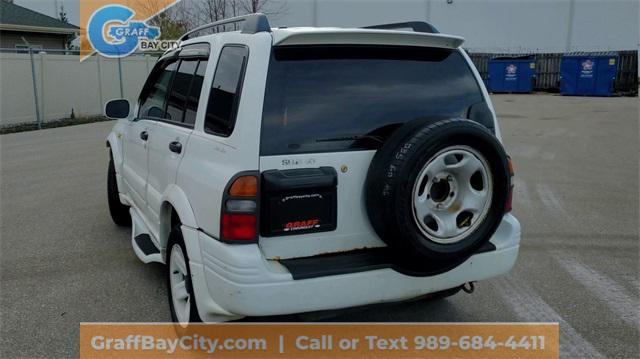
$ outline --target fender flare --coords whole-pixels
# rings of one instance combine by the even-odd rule
[[[163,254],[165,263],[168,263],[166,256],[168,252],[168,239],[171,228],[171,207],[175,210],[182,224],[181,229],[189,261],[189,265],[192,275],[192,280],[197,284],[193,286],[193,290],[196,294],[195,302],[198,313],[206,322],[219,321],[223,321],[239,317],[234,316],[222,308],[211,298],[205,278],[199,239],[199,233],[195,217],[186,195],[182,189],[175,184],[171,184],[162,196],[160,235],[161,247],[164,247]]]
[[[196,229],[198,228],[195,216],[185,193],[176,184],[171,184],[164,193],[161,200],[163,208],[167,204],[173,206],[181,221],[182,225]]]
[[[123,156],[121,145],[121,140],[118,139],[116,133],[112,131],[108,136],[106,145],[111,151],[113,158],[115,167],[117,173],[121,173],[122,166],[123,160],[122,156]]]

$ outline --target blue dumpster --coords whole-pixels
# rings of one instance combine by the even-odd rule
[[[616,53],[608,55],[567,55],[563,57],[561,66],[560,91],[562,95],[595,96],[611,96],[614,92],[614,85],[617,72],[618,57]]]
[[[533,81],[535,77],[535,59],[532,57],[526,57],[508,58],[503,57],[490,60],[489,65],[489,71],[488,83],[489,91],[496,93],[531,93],[533,89]]]

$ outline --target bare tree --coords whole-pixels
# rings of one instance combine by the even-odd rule
[[[241,8],[240,0],[228,0],[228,6],[230,9],[230,15],[234,17],[239,16]]]
[[[212,22],[221,20],[226,18],[226,14],[227,8],[226,0],[200,0],[195,7],[199,8],[199,12],[205,16],[205,22]]]
[[[184,1],[163,11],[162,3],[154,0],[129,0],[134,3],[138,9],[143,9],[145,13],[154,14],[158,14],[152,18],[149,23],[154,26],[160,27],[161,33],[161,39],[168,40],[177,39],[189,29],[197,25],[198,21],[194,19],[190,6],[188,6],[188,1]]]
[[[128,0],[143,9],[148,13],[160,13],[150,20],[150,24],[160,27],[163,39],[175,39],[188,30],[203,24],[223,20],[227,18],[234,17],[246,14],[260,12],[273,16],[279,15],[284,12],[286,8],[286,4],[284,0],[183,0],[176,5],[162,12],[162,3],[155,0]]]
[[[261,0],[244,0],[241,5],[246,13],[255,13],[259,12],[260,8],[264,5],[265,1],[265,0],[259,1]]]
[[[195,26],[199,24],[199,22],[197,14],[198,10],[194,7],[194,3],[199,0],[184,0],[170,9],[171,14],[173,19],[182,23],[190,27]]]
[[[197,9],[198,15],[204,15],[205,22],[212,22],[251,13],[262,12],[271,15],[276,15],[285,11],[286,3],[282,0],[196,0],[192,0],[195,4],[190,7]]]
[[[240,4],[241,9],[246,13],[256,13],[260,12],[269,15],[276,15],[281,13],[285,11],[286,6],[286,2],[279,2],[271,0],[237,0]]]

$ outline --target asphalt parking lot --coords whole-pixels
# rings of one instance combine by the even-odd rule
[[[523,227],[523,242],[516,267],[506,276],[479,283],[473,295],[462,294],[436,302],[422,301],[349,311],[334,315],[320,314],[314,319],[329,321],[421,322],[425,321],[560,322],[562,355],[568,358],[597,357],[638,358],[639,318],[639,282],[638,98],[580,98],[549,95],[494,95],[506,146],[515,161],[517,176],[514,210]],[[1,358],[78,357],[79,322],[153,322],[170,320],[162,265],[142,265],[131,249],[128,230],[116,227],[109,218],[106,201],[106,174],[108,154],[104,144],[111,122],[0,136],[1,168],[0,199],[1,203],[0,262]],[[296,320],[293,316],[265,320]]]

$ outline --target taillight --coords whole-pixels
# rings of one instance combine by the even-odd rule
[[[249,241],[255,239],[257,233],[256,229],[257,221],[255,214],[223,214],[221,229],[223,239],[235,241]]]
[[[507,162],[509,174],[509,178],[510,184],[509,190],[505,205],[505,212],[508,212],[507,213],[512,211],[513,196],[514,186],[514,176],[515,174],[511,157],[507,157]]]
[[[512,211],[513,192],[513,185],[512,185],[509,190],[508,196],[506,200],[505,208],[505,212],[507,212],[507,213]]]
[[[240,176],[234,180],[232,184],[229,189],[229,195],[233,197],[256,197],[258,190],[258,182],[256,176]]]
[[[223,198],[220,231],[221,240],[228,242],[254,243],[257,239],[258,213],[258,176],[253,175],[246,175],[236,176],[228,185]]]

